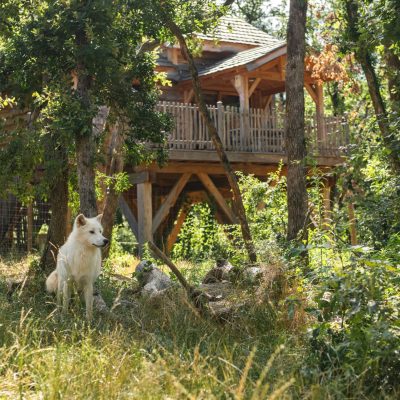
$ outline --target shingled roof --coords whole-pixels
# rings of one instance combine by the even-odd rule
[[[239,52],[212,65],[203,68],[199,70],[199,76],[202,76],[215,73],[224,70],[245,65],[254,61],[286,45],[286,43],[282,41],[277,41],[276,43],[264,46],[262,46]]]
[[[254,45],[269,45],[271,46],[280,41],[274,37],[258,29],[240,18],[233,16],[223,16],[215,30],[206,35],[204,34],[197,34],[198,37],[205,40],[214,40],[216,39],[225,42],[230,42]]]

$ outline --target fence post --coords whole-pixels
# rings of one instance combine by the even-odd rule
[[[226,140],[225,123],[224,125],[225,119],[225,114],[224,107],[222,101],[218,101],[217,104],[217,123],[218,133],[220,137],[223,144],[224,149],[226,149]]]
[[[33,243],[33,206],[32,202],[29,202],[27,206],[27,249],[28,253],[32,253]]]

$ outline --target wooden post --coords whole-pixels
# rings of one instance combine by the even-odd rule
[[[142,257],[143,255],[143,247],[146,242],[153,240],[152,233],[152,182],[145,182],[137,185],[138,212],[138,232],[139,252],[139,256]]]
[[[27,249],[28,253],[32,253],[33,243],[33,205],[31,201],[27,206]]]
[[[241,150],[246,150],[247,140],[246,140],[250,135],[249,112],[249,93],[248,80],[246,76],[242,75],[236,75],[234,82],[235,88],[239,95],[240,105],[240,118],[241,140],[241,145],[240,143]]]
[[[316,84],[315,88],[316,98],[316,111],[317,123],[318,141],[322,146],[323,148],[326,144],[326,139],[324,119],[324,107],[323,88],[322,84]]]
[[[354,246],[358,244],[357,238],[356,227],[356,221],[354,205],[351,201],[348,204],[349,223],[350,237],[351,241],[351,245]]]

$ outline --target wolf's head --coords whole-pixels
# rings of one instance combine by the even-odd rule
[[[106,246],[110,242],[102,235],[103,229],[101,224],[102,214],[100,214],[96,217],[90,218],[86,218],[82,213],[76,217],[74,226],[74,230],[79,241],[87,245],[98,247],[102,247]]]

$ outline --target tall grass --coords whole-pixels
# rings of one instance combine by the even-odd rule
[[[3,275],[0,279],[0,399],[217,399],[330,399],[345,398],[350,392],[356,398],[379,398],[365,393],[361,387],[348,388],[348,381],[335,378],[330,382],[317,375],[310,379],[302,371],[309,350],[305,338],[306,323],[300,312],[292,318],[288,317],[287,303],[277,297],[271,303],[272,293],[248,292],[247,296],[255,296],[252,307],[241,310],[228,322],[222,323],[208,317],[200,317],[179,290],[160,301],[149,302],[132,299],[132,306],[115,308],[116,320],[109,320],[97,314],[91,325],[85,321],[82,306],[76,298],[69,314],[62,320],[55,311],[54,298],[43,293],[29,294],[23,291],[15,293],[11,303],[6,300],[4,277],[8,269],[4,262],[0,269]],[[120,290],[125,298],[130,289],[121,287],[107,275],[100,280],[101,291],[110,305]],[[192,282],[198,279],[200,273],[192,274],[195,267],[198,272],[201,266],[180,265]]]

